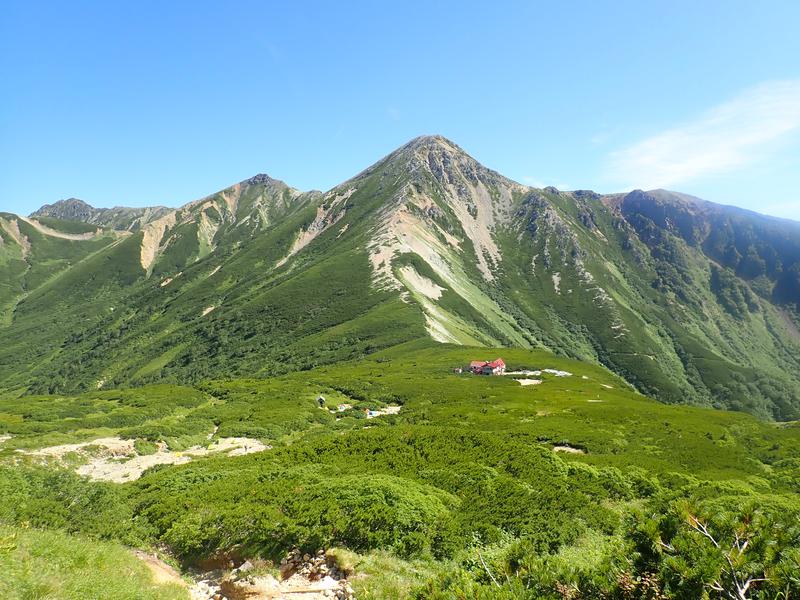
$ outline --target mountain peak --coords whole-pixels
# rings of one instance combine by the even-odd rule
[[[404,147],[415,148],[419,148],[442,147],[463,152],[463,150],[456,144],[442,135],[435,134],[433,135],[424,135],[416,137],[409,141]]]
[[[498,185],[511,189],[520,185],[482,164],[454,142],[441,135],[424,135],[413,139],[389,156],[397,160],[407,162],[410,172],[427,172],[431,174],[442,183],[449,185],[458,182],[476,184],[480,181],[490,185]]]
[[[373,167],[383,163],[388,158],[391,162],[403,164],[412,171],[422,166],[427,169],[442,170],[448,171],[457,165],[470,171],[488,170],[462,148],[452,141],[442,135],[422,135],[414,138],[390,154],[383,160],[376,163]]]
[[[40,216],[50,216],[58,218],[68,218],[74,220],[86,220],[95,212],[95,208],[81,199],[72,197],[60,200],[52,204],[45,204],[29,216],[33,217]]]
[[[424,135],[412,139],[354,177],[341,184],[336,189],[351,187],[358,182],[377,173],[395,183],[399,181],[429,184],[433,182],[448,187],[451,193],[464,196],[477,191],[468,188],[480,185],[503,187],[507,190],[524,188],[520,184],[483,165],[455,143],[442,135]],[[509,199],[510,194],[503,194]]]
[[[247,179],[243,183],[251,185],[265,185],[277,183],[284,183],[276,180],[268,175],[263,173],[259,173]]]
[[[398,156],[419,155],[427,156],[433,154],[454,158],[474,160],[470,155],[454,142],[440,135],[425,135],[414,138],[396,150],[393,154]]]

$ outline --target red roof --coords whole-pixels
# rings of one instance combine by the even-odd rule
[[[499,358],[494,361],[485,364],[488,366],[494,369],[495,368],[505,368],[506,365],[505,365],[504,361],[500,358]]]
[[[471,361],[469,366],[472,368],[475,367],[481,367],[485,365],[487,363],[484,361]]]

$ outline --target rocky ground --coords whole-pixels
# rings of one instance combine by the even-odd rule
[[[315,555],[303,554],[296,550],[285,557],[281,562],[278,576],[263,571],[264,569],[248,561],[226,573],[218,571],[204,573],[190,589],[191,600],[321,600],[325,599],[354,600],[353,590],[347,578],[350,574],[343,571],[338,567],[335,560],[323,551],[319,551]]]

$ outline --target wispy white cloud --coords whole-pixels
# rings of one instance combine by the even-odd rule
[[[800,133],[800,80],[784,80],[764,83],[748,90],[729,101],[713,108],[695,120],[657,134],[611,154],[609,158],[609,175],[618,182],[625,182],[627,186],[644,188],[665,187],[713,174],[727,172],[764,158],[769,155],[771,147]]]

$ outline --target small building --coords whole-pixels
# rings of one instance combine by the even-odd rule
[[[471,361],[469,365],[469,370],[475,374],[488,375],[503,375],[506,369],[506,365],[502,359],[498,358],[493,361]]]
[[[496,359],[483,365],[482,370],[483,374],[488,375],[503,375],[505,372],[506,366],[504,362],[501,358]]]
[[[471,361],[469,365],[469,370],[476,374],[482,374],[483,367],[486,363],[486,361]]]

